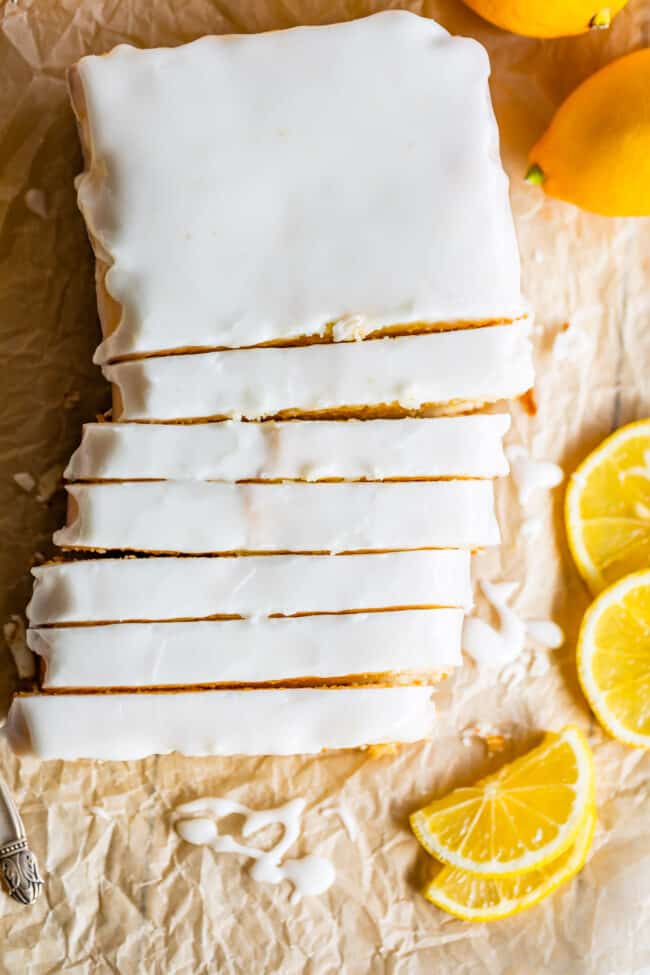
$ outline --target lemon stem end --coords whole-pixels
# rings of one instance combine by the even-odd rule
[[[542,186],[545,181],[546,177],[545,173],[539,165],[534,162],[528,169],[524,180],[531,185]]]
[[[612,19],[610,9],[606,7],[596,12],[590,21],[589,25],[591,29],[600,30],[607,29],[610,27]]]

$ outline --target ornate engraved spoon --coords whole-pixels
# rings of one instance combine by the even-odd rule
[[[4,781],[0,778],[0,874],[9,895],[19,902],[26,905],[32,904],[38,896],[43,885],[36,860],[28,845],[22,820],[14,801]]]

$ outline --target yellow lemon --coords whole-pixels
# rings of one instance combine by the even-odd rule
[[[650,748],[650,570],[631,574],[603,592],[594,602],[584,617],[578,643],[578,673],[585,695],[602,725],[615,737],[627,745]]]
[[[549,196],[570,202],[588,211],[609,216],[650,216],[650,47],[614,61],[589,78],[572,93],[558,110],[548,129],[531,151],[527,181],[541,185]]]
[[[465,0],[466,4],[485,19],[498,26],[515,33],[536,37],[555,37],[579,34],[591,29],[609,27],[613,16],[625,6],[627,0],[611,0],[603,3],[599,0]]]
[[[492,878],[479,876],[447,866],[443,868],[423,891],[424,896],[436,906],[464,920],[482,922],[499,920],[521,912],[539,903],[576,875],[584,865],[592,842],[596,821],[595,809],[591,807],[573,845],[557,858],[540,868],[510,877]]]
[[[575,727],[567,726],[558,734],[548,733],[538,747],[471,787],[460,788],[414,813],[410,818],[411,826],[418,840],[429,853],[445,863],[464,871],[490,877],[501,877],[540,868],[564,852],[575,840],[594,802],[594,776],[591,752],[584,735]]]
[[[578,468],[569,480],[565,505],[565,519],[569,544],[578,569],[594,594],[627,574],[650,566],[650,420],[642,420],[621,428],[603,442]]]

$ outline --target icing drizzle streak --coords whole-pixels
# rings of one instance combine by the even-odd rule
[[[181,838],[193,844],[209,846],[217,852],[240,854],[254,860],[249,876],[261,883],[278,884],[287,878],[293,885],[291,904],[296,903],[304,896],[321,894],[331,886],[335,878],[335,871],[331,862],[324,858],[312,855],[284,859],[286,853],[299,836],[306,801],[302,798],[296,798],[280,806],[266,810],[253,810],[242,804],[226,798],[206,797],[180,805],[173,814],[174,825]],[[219,833],[218,820],[232,814],[244,816],[242,835],[246,839],[265,827],[280,824],[283,828],[282,836],[268,851],[253,845],[239,843],[231,835]]]

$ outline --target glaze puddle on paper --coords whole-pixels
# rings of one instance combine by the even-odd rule
[[[506,454],[510,463],[511,473],[517,489],[521,505],[525,507],[530,501],[537,491],[552,488],[560,484],[564,478],[564,472],[560,466],[552,462],[532,459],[524,447],[520,445],[514,444],[506,448]]]
[[[537,619],[523,620],[507,603],[513,597],[518,587],[518,582],[491,583],[483,580],[480,585],[485,596],[498,615],[500,628],[496,629],[485,621],[476,617],[468,617],[464,620],[462,645],[464,649],[475,661],[480,666],[487,666],[500,669],[518,658],[522,653],[529,639],[547,649],[555,649],[562,645],[564,638],[563,630],[552,620]]]
[[[173,815],[174,825],[181,838],[192,844],[209,846],[217,852],[240,854],[254,860],[249,875],[257,882],[277,885],[287,878],[293,885],[292,903],[296,903],[304,896],[321,894],[333,884],[335,877],[334,867],[328,859],[312,855],[283,859],[300,834],[302,816],[307,802],[302,798],[293,799],[281,806],[265,810],[254,810],[240,803],[225,798],[209,797],[188,802],[177,807]],[[244,817],[242,835],[246,839],[265,827],[279,824],[284,828],[280,839],[268,850],[237,842],[232,836],[219,833],[218,820],[233,813]]]

